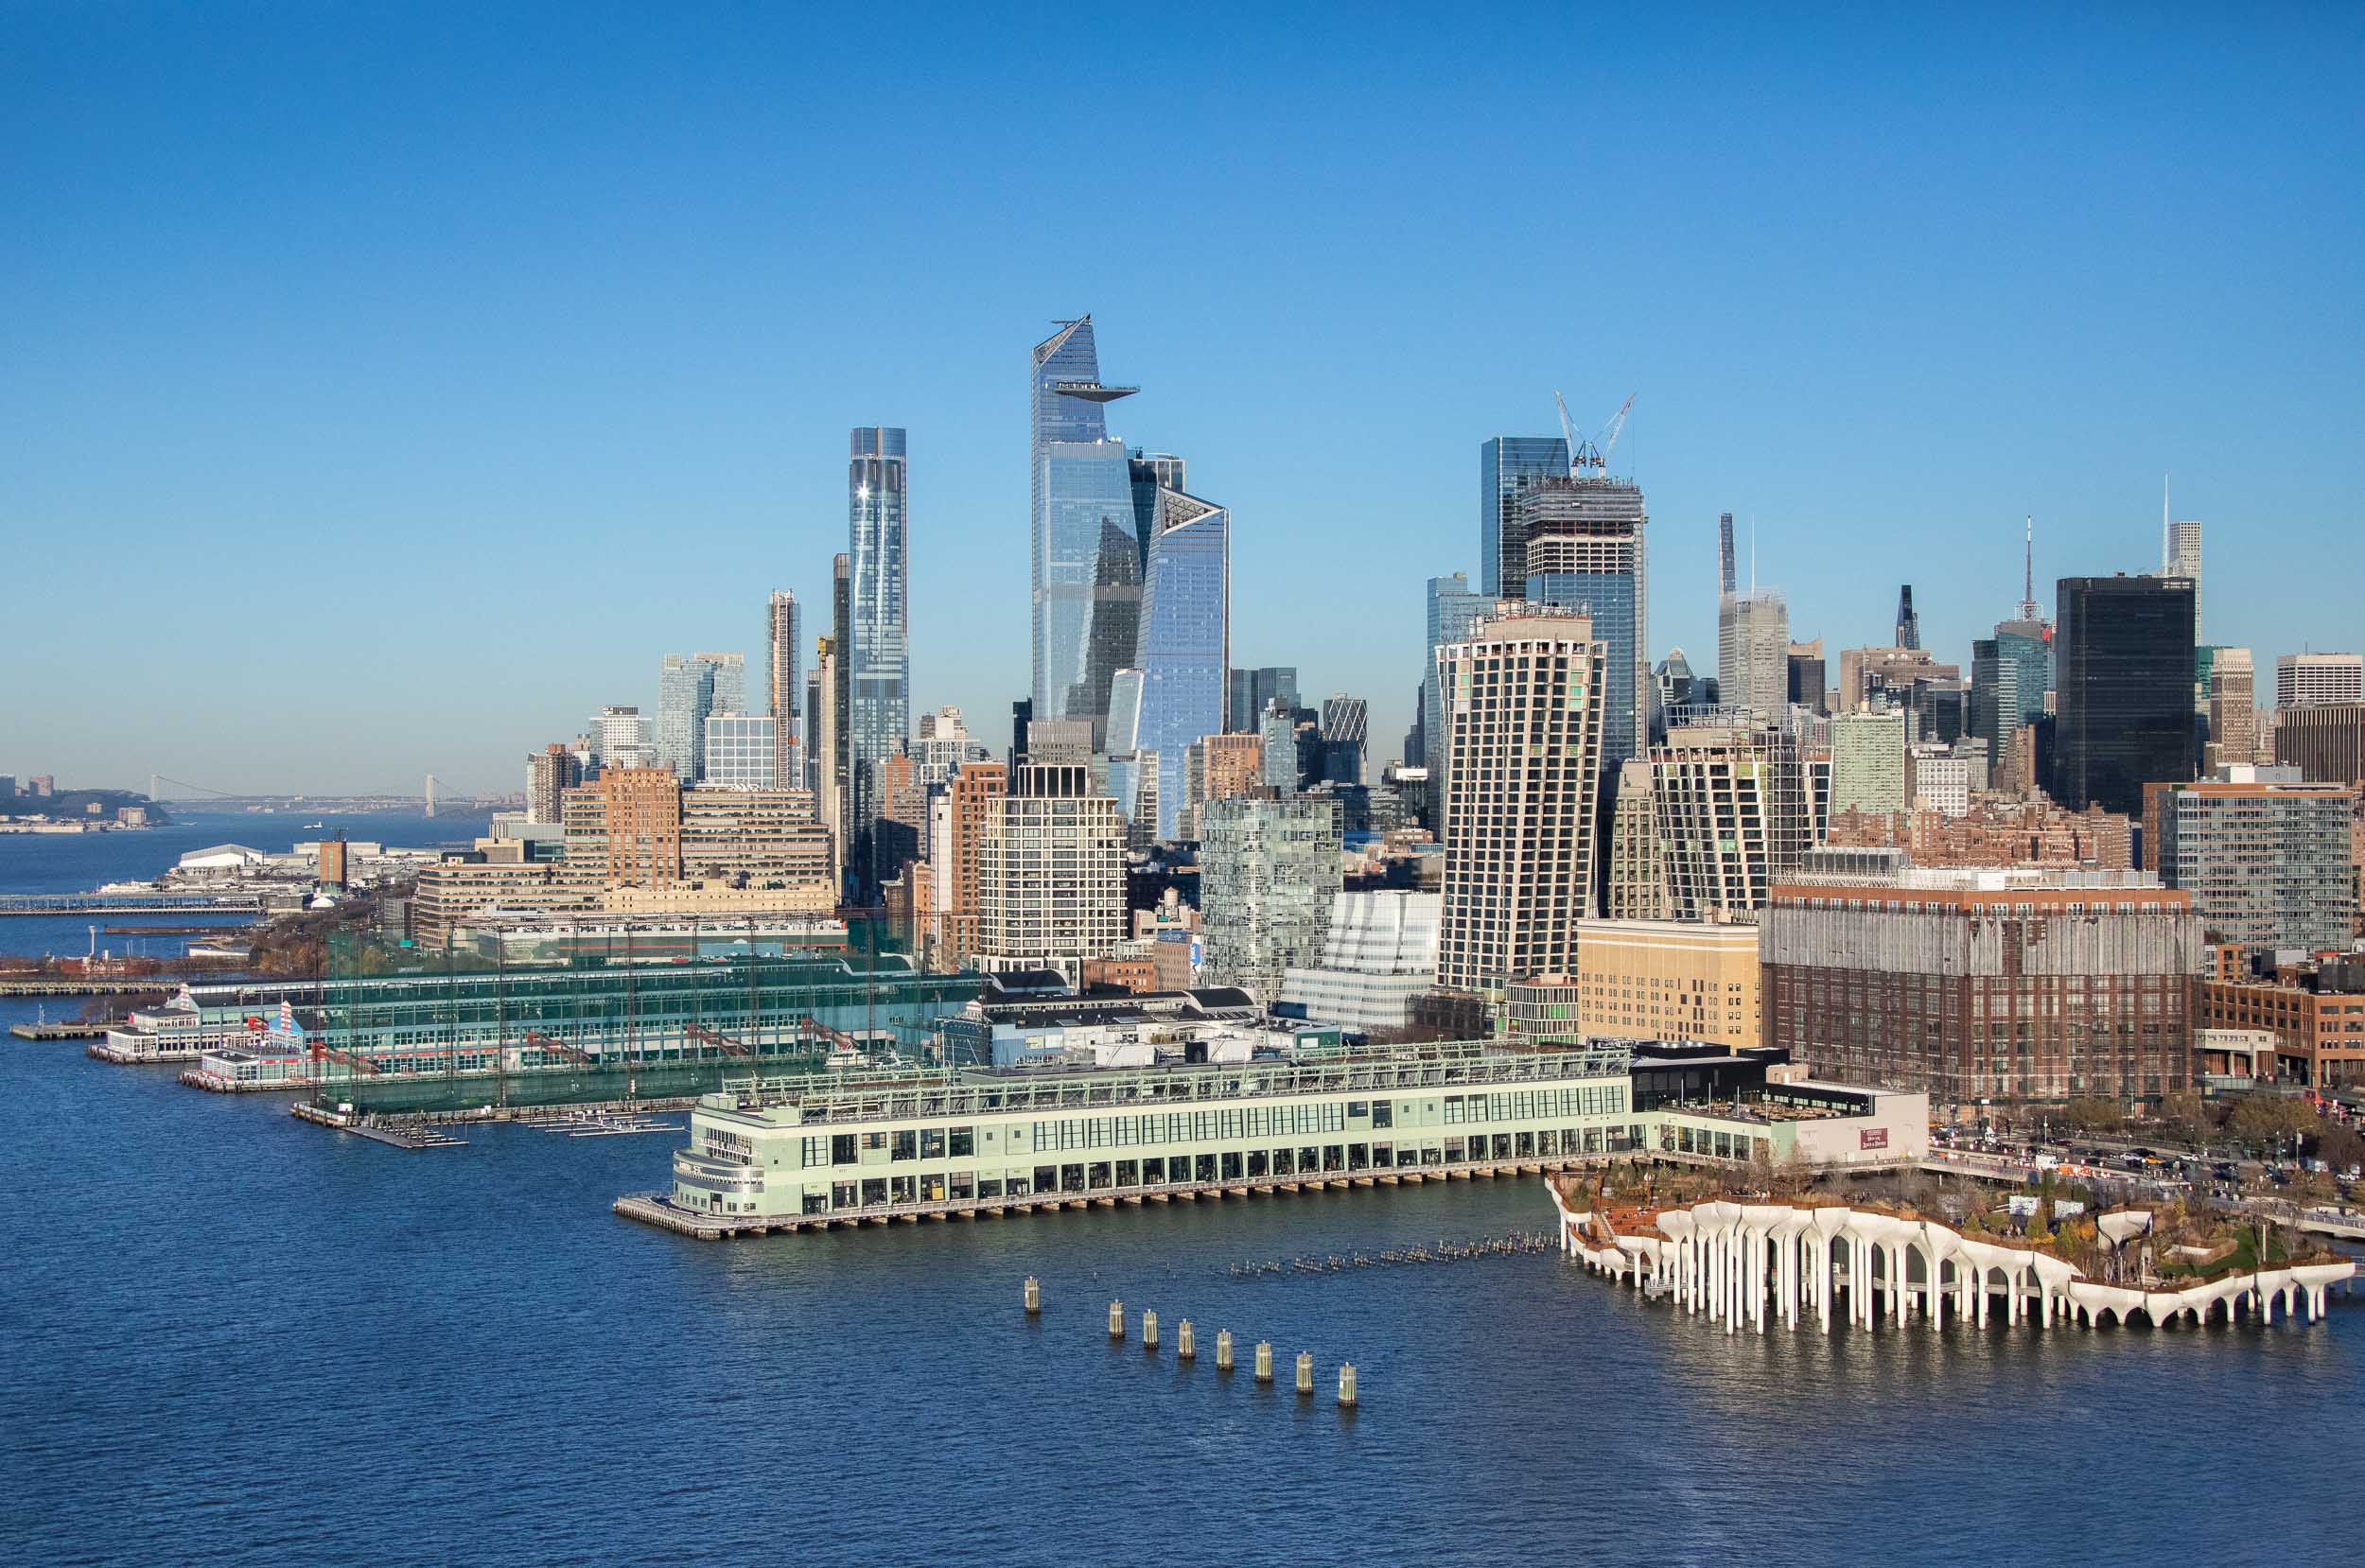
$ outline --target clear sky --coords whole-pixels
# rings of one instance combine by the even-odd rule
[[[1755,517],[1759,581],[1790,593],[1795,634],[1839,647],[1887,640],[1898,582],[1914,581],[1927,644],[1952,659],[2019,598],[2021,516],[2038,514],[2040,579],[2157,566],[2162,473],[2207,531],[2204,638],[2277,653],[2365,644],[2357,542],[2365,536],[2365,13],[2355,7],[1863,8],[1242,9],[99,5],[0,6],[0,770],[141,788],[150,771],[226,789],[518,788],[526,749],[574,735],[600,703],[653,703],[663,652],[760,648],[768,589],[826,603],[830,556],[846,546],[846,429],[880,422],[910,429],[914,711],[956,702],[998,742],[1028,677],[1026,353],[1055,318],[1095,313],[1106,376],[1145,390],[1111,410],[1115,434],[1188,457],[1194,490],[1235,510],[1234,662],[1298,664],[1308,697],[1344,688],[1372,699],[1375,758],[1395,753],[1420,669],[1422,580],[1477,565],[1477,446],[1490,433],[1550,433],[1554,388],[1592,427],[1638,392],[1620,448],[1651,501],[1651,639],[1713,668],[1715,514]]]

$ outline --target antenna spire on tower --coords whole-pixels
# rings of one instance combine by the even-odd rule
[[[2041,605],[2033,599],[2033,514],[2028,514],[2025,520],[2023,598],[2019,606],[2020,618],[2024,621],[2035,621],[2041,618]]]

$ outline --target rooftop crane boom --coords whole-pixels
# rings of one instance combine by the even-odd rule
[[[1637,394],[1630,394],[1597,440],[1586,440],[1578,435],[1563,396],[1555,390],[1554,399],[1564,440],[1569,453],[1568,474],[1573,478],[1600,478],[1605,475],[1609,452],[1619,438]]]

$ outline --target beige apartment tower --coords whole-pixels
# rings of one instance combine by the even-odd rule
[[[1448,990],[1498,995],[1509,981],[1571,969],[1576,960],[1578,923],[1593,912],[1596,816],[1607,651],[1582,612],[1503,601],[1463,639],[1437,649],[1447,765],[1442,817],[1445,859],[1438,984]]]

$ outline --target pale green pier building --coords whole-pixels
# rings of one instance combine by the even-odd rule
[[[1553,1169],[1644,1147],[1644,1128],[1630,1101],[1628,1051],[1620,1047],[1463,1042],[1293,1053],[1242,1062],[1126,1069],[977,1069],[815,1086],[808,1080],[742,1080],[702,1099],[691,1117],[690,1146],[674,1155],[672,1192],[622,1198],[617,1211],[694,1234],[712,1235],[1089,1205]]]

